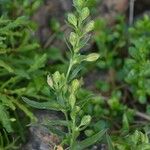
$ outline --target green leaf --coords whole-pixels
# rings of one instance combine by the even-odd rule
[[[7,112],[5,107],[1,105],[0,106],[0,121],[5,129],[8,131],[6,132],[13,132],[13,130],[11,126],[11,123],[8,112]]]
[[[109,135],[106,133],[106,138],[108,146],[108,150],[114,150],[113,144]]]
[[[56,71],[52,76],[54,83],[56,84],[60,81],[61,77],[61,75],[59,71]]]
[[[12,109],[13,110],[15,110],[15,107],[13,103],[10,98],[7,97],[7,96],[0,93],[0,100],[2,101],[3,105],[4,105]]]
[[[88,55],[87,55],[84,60],[90,62],[96,61],[100,56],[98,53],[92,53]]]
[[[77,41],[79,37],[78,36],[78,35],[73,32],[70,33],[69,41],[74,48],[75,46]]]
[[[68,22],[75,27],[77,27],[77,19],[75,15],[71,13],[69,13],[68,16]]]
[[[75,79],[74,79],[71,84],[71,90],[70,88],[71,93],[74,93],[79,89],[80,85],[79,80]]]
[[[91,32],[94,28],[95,22],[93,21],[91,21],[86,25],[85,30],[86,33]]]
[[[54,126],[45,126],[48,127],[49,130],[53,133],[59,136],[64,138],[66,135],[66,133],[62,131],[63,130],[56,127],[54,129]]]
[[[75,68],[72,72],[70,76],[70,81],[74,79],[83,68],[83,66],[82,65],[78,65],[77,68]]]
[[[61,110],[60,106],[55,102],[50,101],[46,102],[38,102],[27,99],[29,98],[23,97],[22,96],[23,101],[27,103],[29,105],[35,108],[40,109],[45,109],[59,111]]]
[[[40,47],[39,46],[37,43],[31,43],[33,44],[24,45],[18,48],[17,50],[21,52],[26,52],[34,50]]]
[[[107,130],[106,128],[105,130],[103,130],[92,136],[80,142],[74,144],[73,149],[74,150],[86,150],[84,149],[90,146],[99,141],[101,141]]]
[[[47,54],[43,54],[42,56],[38,55],[40,56],[37,55],[35,56],[34,61],[29,70],[27,71],[29,72],[33,72],[39,69],[40,68],[44,67],[45,65],[45,63],[47,59]]]
[[[50,87],[53,88],[53,81],[51,76],[49,74],[47,77],[47,82]]]
[[[89,16],[90,12],[88,7],[86,7],[82,9],[81,14],[81,23],[83,21]]]
[[[128,120],[127,115],[125,112],[123,115],[123,122],[122,120],[123,126],[123,130],[125,131],[129,131],[129,124]]]
[[[91,120],[91,116],[90,115],[86,115],[85,117],[84,115],[81,121],[80,126],[84,126],[89,124]]]
[[[86,0],[73,0],[73,4],[78,8],[84,7],[83,6],[83,5],[85,1]]]
[[[142,143],[144,144],[142,144],[136,147],[138,148],[135,149],[140,150],[150,150],[150,144]]]
[[[11,67],[6,63],[4,61],[0,60],[0,67],[1,67],[5,68],[8,72],[13,73],[15,71],[11,68],[13,67]]]
[[[76,98],[74,94],[71,94],[69,97],[69,103],[72,109],[74,108],[76,102]]]
[[[129,53],[132,57],[136,59],[137,57],[138,59],[138,52],[136,48],[134,47],[130,47],[129,49]]]
[[[16,75],[23,78],[30,79],[30,77],[28,73],[24,70],[22,69],[17,69],[19,68],[15,69],[15,73],[14,71],[15,75]]]
[[[16,100],[12,98],[13,103],[16,104],[17,107],[21,109],[19,110],[22,110],[31,120],[32,121],[37,121],[37,119],[34,115],[27,107],[20,103]]]

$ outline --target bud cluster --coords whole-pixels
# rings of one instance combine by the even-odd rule
[[[83,61],[91,61],[89,62],[95,61],[99,58],[99,54],[94,53],[87,56],[83,55],[81,55],[79,51],[86,45],[89,39],[89,34],[94,28],[94,22],[93,20],[88,22],[87,20],[90,14],[89,8],[84,6],[86,1],[80,0],[74,0],[74,5],[77,11],[76,14],[70,13],[68,15],[68,20],[67,20],[70,25],[71,25],[73,30],[70,34],[69,38],[69,42],[72,47],[73,59],[74,59],[73,62],[76,62],[73,65],[77,63],[79,63]]]
[[[70,149],[73,149],[74,144],[80,131],[85,129],[89,124],[91,120],[91,116],[87,115],[79,119],[77,114],[81,111],[82,107],[79,102],[78,99],[78,92],[82,83],[77,78],[76,80],[77,72],[80,63],[84,61],[91,62],[95,61],[99,58],[99,54],[95,53],[93,53],[86,55],[82,55],[80,54],[80,50],[86,45],[89,39],[89,34],[94,28],[94,21],[87,21],[88,18],[90,14],[90,12],[89,8],[85,6],[86,0],[73,0],[74,8],[75,6],[76,12],[74,13],[70,13],[69,12],[67,21],[72,28],[72,30],[69,36],[68,40],[70,47],[71,53],[69,65],[68,69],[66,74],[58,72],[57,70],[54,74],[50,75],[52,76],[48,75],[47,80],[47,82],[50,87],[54,93],[61,109],[62,111],[65,115],[66,119],[68,122],[68,129],[69,133],[68,137],[70,137],[68,140],[70,145]]]

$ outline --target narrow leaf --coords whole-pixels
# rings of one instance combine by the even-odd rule
[[[45,63],[47,59],[47,54],[44,54],[41,56],[36,55],[34,59],[33,63],[28,71],[29,72],[33,72],[39,69],[40,68],[44,67]]]
[[[83,150],[88,147],[101,140],[102,140],[102,139],[105,134],[107,130],[106,128],[105,130],[103,130],[92,136],[80,142],[76,143],[75,144],[73,148],[73,150],[78,150],[76,149],[80,150]]]
[[[13,73],[14,71],[8,64],[1,60],[0,61],[0,67],[1,67],[5,68],[8,72]]]
[[[106,132],[106,141],[107,139],[108,149],[110,150],[114,150],[114,148],[110,137]]]
[[[5,95],[0,93],[0,99],[2,102],[2,104],[12,109],[13,110],[15,110],[15,106],[14,105],[10,99],[11,98],[9,98]]]
[[[27,103],[29,105],[35,108],[40,109],[44,109],[53,110],[60,111],[60,109],[59,105],[55,102],[38,102],[27,99],[29,98],[23,97],[22,96],[23,101]]]
[[[63,137],[67,134],[64,132],[60,129],[55,127],[55,128],[52,126],[47,126],[51,132],[61,137]]]
[[[19,108],[33,121],[37,121],[37,119],[31,111],[26,107],[22,104],[20,103],[16,100],[12,98],[13,104],[14,102],[17,106]]]
[[[9,132],[13,132],[13,130],[11,126],[11,121],[10,123],[9,115],[5,107],[1,105],[0,106],[0,122],[1,122],[3,126],[3,128],[4,126],[8,133]]]

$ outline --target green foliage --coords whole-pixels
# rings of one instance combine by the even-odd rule
[[[89,91],[85,90],[81,90],[79,94],[80,99],[82,99],[84,98],[88,100],[81,112],[79,114],[80,116],[84,116],[85,114],[89,114],[92,116],[94,116],[94,121],[90,123],[89,127],[88,128],[85,132],[86,136],[90,136],[97,132],[108,128],[112,129],[117,128],[123,133],[121,134],[125,134],[129,132],[129,125],[133,122],[135,113],[134,110],[130,109],[127,105],[123,104],[122,105],[121,98],[122,96],[120,91],[114,91],[108,99],[106,101],[106,98],[101,95],[97,95]],[[94,95],[94,97],[90,97],[90,95]]]
[[[1,0],[0,3],[0,15],[6,15],[12,18],[14,18],[18,17],[22,15],[30,16],[33,15],[33,14],[39,7],[42,3],[42,0],[22,0],[24,1],[20,0]]]
[[[106,130],[102,130],[104,131],[101,131],[98,133],[80,142],[74,144],[73,149],[74,150],[79,149],[77,150],[82,150],[92,145],[98,141],[102,140],[102,139],[104,136],[106,132]]]
[[[150,35],[149,34],[150,30],[149,32],[150,25],[150,21],[149,23],[150,17],[148,15],[144,15],[143,17],[137,20],[136,21],[133,26],[134,27],[129,28],[130,38],[133,39],[137,39],[137,36],[139,38],[140,37],[149,38]]]
[[[32,97],[36,96],[37,97],[39,92],[42,87],[41,83],[43,79],[42,79],[41,75],[45,75],[41,68],[45,66],[45,63],[47,59],[47,54],[40,54],[37,49],[39,46],[37,42],[32,40],[31,32],[33,34],[32,27],[32,22],[28,21],[26,17],[20,17],[13,21],[2,17],[0,19],[0,78],[2,79],[0,82],[0,122],[5,129],[9,132],[13,131],[12,125],[17,123],[16,116],[13,114],[19,109],[25,113],[32,121],[35,121],[36,119],[32,112],[24,105],[21,103],[20,99],[22,95],[27,95]]]
[[[102,69],[113,67],[117,67],[120,66],[121,60],[120,56],[119,55],[120,51],[125,47],[127,43],[126,30],[126,25],[123,16],[119,16],[116,18],[116,22],[118,22],[112,27],[108,27],[107,22],[103,19],[97,19],[95,23],[95,34],[94,38],[96,43],[97,49],[98,47],[99,52],[101,55],[101,61],[100,61],[96,64]]]
[[[43,2],[42,0],[0,0],[0,14],[2,14],[0,21],[0,118],[0,149],[4,150],[15,149],[19,149],[17,138],[11,138],[20,135],[23,140],[24,138],[25,126],[29,119],[34,122],[36,119],[29,107],[22,103],[21,98],[29,105],[38,109],[45,109],[64,113],[64,118],[56,120],[47,120],[42,124],[59,136],[62,141],[61,145],[65,148],[77,150],[89,148],[97,142],[102,141],[107,144],[109,150],[132,150],[136,148],[138,150],[146,150],[150,149],[148,133],[143,134],[141,131],[145,126],[149,129],[149,125],[147,121],[150,117],[145,114],[149,114],[150,80],[150,50],[149,52],[150,44],[150,17],[146,15],[142,18],[138,18],[131,28],[125,22],[125,17],[121,16],[116,18],[116,23],[112,26],[108,26],[106,21],[102,19],[96,19],[96,21],[90,21],[90,13],[96,14],[96,9],[97,3],[101,0],[73,0],[73,4],[75,8],[74,13],[68,13],[67,23],[71,28],[71,32],[67,38],[67,45],[70,51],[67,55],[69,58],[69,64],[62,56],[59,49],[52,45],[48,50],[49,41],[45,44],[46,50],[39,51],[40,47],[34,36],[35,24],[28,20]],[[80,88],[84,81],[80,78],[80,72],[86,76],[83,63],[88,64],[88,68],[86,73],[91,74],[92,70],[97,71],[96,76],[92,75],[92,79],[87,78],[85,81],[90,83],[94,92]],[[61,26],[58,19],[57,21],[54,16],[48,24],[54,34],[50,38],[62,38]],[[95,29],[94,40],[94,52],[86,55],[82,51],[89,41],[91,30]],[[89,82],[96,78],[96,88]],[[47,77],[47,87],[45,77],[49,68],[51,73]],[[93,69],[95,64],[99,70]],[[93,63],[98,59],[100,53],[101,59]],[[22,120],[24,113],[26,117]],[[110,136],[106,133],[108,129]],[[50,68],[45,64],[49,64]],[[143,104],[141,108],[140,102]],[[99,54],[96,53],[98,50]]]
[[[48,76],[47,78],[47,82],[50,87],[51,92],[52,96],[53,94],[54,104],[57,107],[52,106],[53,102],[50,101],[42,103],[38,103],[30,100],[26,98],[23,98],[24,101],[33,107],[35,107],[41,109],[50,109],[59,111],[63,112],[65,117],[66,117],[66,121],[60,120],[54,122],[52,121],[50,122],[50,126],[55,125],[58,121],[58,124],[67,126],[68,130],[68,133],[62,134],[63,138],[62,145],[67,144],[71,150],[76,149],[84,149],[92,145],[99,140],[103,138],[102,137],[106,132],[106,130],[103,130],[88,138],[82,141],[78,142],[77,139],[80,134],[80,132],[84,130],[88,126],[91,121],[91,116],[89,115],[85,115],[79,119],[78,114],[83,106],[79,103],[78,98],[78,92],[81,86],[81,82],[76,78],[77,74],[74,75],[74,71],[78,68],[81,63],[85,61],[90,62],[96,61],[99,57],[99,54],[95,53],[93,53],[86,55],[80,54],[80,50],[86,45],[89,39],[89,32],[93,31],[94,25],[94,21],[86,21],[90,14],[89,9],[85,6],[85,2],[82,0],[74,0],[74,5],[76,9],[76,13],[69,13],[68,16],[68,23],[72,28],[73,32],[72,30],[68,39],[68,43],[71,54],[70,55],[70,60],[67,72],[65,73],[61,73],[57,71],[53,74]],[[56,130],[55,131],[58,133]]]
[[[146,103],[148,95],[149,97],[150,95],[150,49],[150,41],[149,43],[150,37],[148,34],[149,34],[149,30],[150,22],[149,24],[150,18],[147,16],[146,15],[143,19],[136,22],[135,27],[134,27],[129,30],[131,34],[131,45],[129,49],[129,53],[130,57],[126,59],[125,70],[127,73],[127,77],[125,78],[126,82],[130,85],[131,89],[131,91],[137,100],[141,103]],[[139,37],[137,40],[136,37]]]
[[[114,143],[116,150],[131,150],[135,149],[140,150],[148,150],[150,149],[150,145],[148,136],[140,131],[137,131],[137,129],[134,133],[127,136],[123,139],[121,140],[117,143],[116,141],[115,145]]]
[[[0,132],[0,150],[15,150],[19,149],[19,146],[17,146],[17,142],[18,138],[17,137],[14,141],[14,139],[10,139],[10,138],[4,130],[1,134]]]

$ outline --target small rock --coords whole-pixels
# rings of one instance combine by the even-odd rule
[[[58,114],[54,113],[53,113],[50,111],[44,111],[46,110],[39,111],[39,110],[35,112],[36,117],[38,118],[38,123],[29,127],[28,141],[22,148],[22,150],[53,150],[54,148],[54,146],[59,145],[60,140],[59,140],[58,136],[50,132],[50,130],[49,130],[45,127],[40,124],[46,119],[53,120],[58,119]]]

